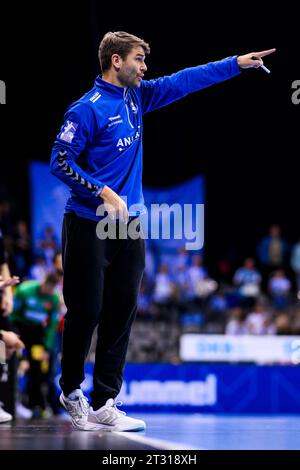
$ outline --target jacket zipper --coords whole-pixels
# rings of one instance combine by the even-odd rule
[[[125,89],[123,95],[125,105],[127,114],[128,121],[132,129],[133,128],[134,130],[134,127],[132,123],[131,122],[129,115],[129,111],[126,101],[125,101],[128,90],[129,89]]]

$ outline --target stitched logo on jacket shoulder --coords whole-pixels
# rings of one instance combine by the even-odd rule
[[[98,92],[96,92],[90,99],[91,102],[95,103],[101,96],[102,95]]]
[[[75,123],[67,120],[63,130],[60,136],[60,139],[65,141],[71,143],[74,137],[76,130],[78,126],[78,123]]]

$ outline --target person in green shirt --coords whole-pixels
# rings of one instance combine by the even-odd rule
[[[28,371],[27,382],[28,407],[34,410],[44,411],[46,407],[45,396],[43,392],[43,385],[47,379],[46,366],[49,362],[51,351],[54,341],[59,318],[59,305],[60,299],[56,288],[60,278],[55,274],[52,273],[48,275],[43,283],[36,281],[25,281],[17,287],[15,294],[14,305],[14,309],[10,318],[20,334],[26,345],[26,357],[29,361],[30,367]]]

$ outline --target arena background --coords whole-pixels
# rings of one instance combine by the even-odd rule
[[[174,72],[182,68],[257,49],[277,47],[277,53],[266,60],[272,71],[270,77],[262,71],[248,71],[243,76],[192,95],[181,101],[145,117],[144,154],[144,184],[152,186],[167,186],[181,182],[198,174],[205,174],[207,195],[205,244],[207,249],[207,260],[212,266],[226,251],[230,252],[242,240],[247,253],[254,248],[257,239],[265,233],[270,223],[282,223],[285,231],[295,242],[299,235],[295,222],[298,205],[296,194],[298,179],[296,164],[297,135],[299,108],[291,103],[291,83],[298,78],[296,27],[296,16],[287,8],[271,7],[262,11],[253,4],[240,11],[227,5],[216,9],[201,6],[196,16],[188,9],[162,10],[153,4],[143,12],[140,5],[129,7],[118,7],[118,15],[114,14],[112,8],[91,0],[80,10],[68,4],[57,7],[23,10],[16,16],[10,11],[13,28],[1,29],[1,79],[7,82],[7,105],[1,107],[1,150],[4,166],[1,172],[2,192],[6,192],[18,203],[19,211],[29,217],[27,163],[31,158],[47,162],[52,143],[60,126],[66,106],[92,86],[95,77],[99,72],[97,50],[100,39],[107,30],[129,30],[150,42],[151,53],[147,61],[148,68],[147,79]]]
[[[205,264],[213,278],[217,273],[220,260],[225,259],[238,268],[246,256],[255,254],[257,243],[267,232],[271,224],[278,223],[292,245],[300,238],[297,165],[300,105],[292,104],[292,82],[300,79],[296,13],[287,7],[273,6],[263,12],[255,5],[211,7],[200,5],[196,14],[191,7],[162,9],[156,4],[136,4],[110,7],[94,0],[89,0],[79,8],[71,3],[42,9],[29,9],[15,16],[13,11],[8,12],[13,27],[1,30],[1,60],[0,79],[6,82],[7,104],[0,107],[1,130],[0,149],[1,154],[0,197],[13,203],[18,217],[31,222],[29,171],[30,160],[48,162],[52,144],[60,126],[66,106],[91,87],[99,70],[97,52],[100,39],[108,30],[125,30],[142,37],[151,44],[151,54],[147,60],[147,79],[175,72],[180,69],[237,54],[276,47],[276,53],[265,60],[272,73],[268,75],[261,70],[244,71],[241,76],[201,91],[167,107],[145,116],[144,147],[144,184],[154,188],[174,186],[201,174],[205,179]],[[298,368],[287,369],[238,366],[227,375],[218,366],[212,365],[212,373],[225,380],[222,403],[206,409],[214,389],[203,389],[203,402],[198,411],[235,412],[299,413],[300,407],[297,388]],[[211,370],[207,367],[196,373],[184,367],[181,372],[176,371],[180,380],[203,380],[204,387]],[[153,380],[161,374],[174,380],[171,369],[153,372],[146,365],[144,371]],[[132,365],[127,376],[133,379],[143,371]],[[250,393],[248,404],[240,400],[246,391]],[[270,400],[260,400],[267,389]],[[278,395],[268,388],[271,381]],[[287,384],[281,390],[279,382]],[[188,411],[189,404],[180,411]]]

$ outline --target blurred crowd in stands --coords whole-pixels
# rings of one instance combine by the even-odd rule
[[[221,259],[213,277],[203,254],[179,248],[176,253],[156,253],[151,246],[151,240],[147,242],[146,267],[138,302],[137,320],[133,328],[128,355],[128,361],[168,361],[179,362],[178,351],[178,341],[182,333],[228,334],[233,335],[300,335],[300,239],[295,245],[284,239],[280,226],[272,225],[267,235],[257,242],[257,247],[254,253],[244,259],[240,266]],[[51,412],[59,413],[53,382],[58,364],[65,307],[62,296],[63,274],[60,241],[56,237],[52,226],[44,227],[39,239],[33,246],[28,225],[24,220],[16,220],[9,201],[1,201],[0,206],[0,225],[3,232],[7,259],[11,274],[20,277],[20,284],[14,287],[14,309],[10,316],[11,329],[19,333],[26,349],[19,358],[19,375],[21,390],[18,402],[21,416],[30,417],[38,410],[43,413],[51,406]],[[236,249],[240,257],[249,253],[242,242]],[[155,327],[149,327],[149,322],[155,323]],[[94,355],[91,349],[90,358]]]
[[[231,266],[225,261],[220,262],[217,276],[211,277],[209,267],[205,266],[202,255],[186,251],[182,248],[175,254],[163,254],[157,260],[148,249],[146,267],[140,296],[138,313],[140,317],[154,319],[159,317],[174,318],[182,327],[183,331],[209,333],[244,334],[300,334],[300,305],[298,297],[300,286],[300,241],[292,246],[282,236],[279,225],[272,225],[268,235],[259,241],[254,255],[244,259],[241,266]],[[237,251],[244,251],[244,247],[237,247]]]

